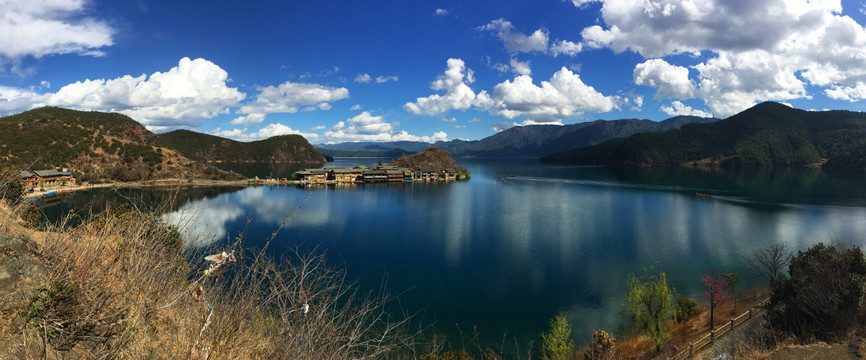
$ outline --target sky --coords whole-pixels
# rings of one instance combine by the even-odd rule
[[[807,110],[843,109],[866,111],[866,3],[862,0],[617,0],[453,1],[423,0],[383,1],[71,0],[0,0],[0,116],[45,106],[124,113],[156,133],[182,128],[244,141],[298,133],[314,144],[360,141],[402,141],[477,140],[514,126],[537,124],[567,124],[604,119],[638,118],[659,121],[678,115],[727,117],[763,101],[776,101]]]

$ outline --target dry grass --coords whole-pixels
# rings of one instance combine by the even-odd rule
[[[43,232],[27,230],[12,207],[0,204],[0,231],[38,237],[36,255],[45,262],[49,272],[43,284],[31,290],[34,297],[19,311],[26,320],[19,329],[3,329],[15,337],[15,358],[147,359],[298,359],[413,358],[417,331],[410,331],[408,316],[390,314],[385,308],[393,299],[385,292],[361,292],[345,279],[344,272],[327,265],[323,256],[295,251],[285,259],[273,259],[263,250],[252,251],[240,247],[241,242],[224,250],[236,254],[237,262],[225,262],[217,270],[204,272],[212,263],[202,262],[203,254],[185,253],[177,232],[159,223],[156,216],[132,210],[105,212],[87,225],[72,228],[60,225]]]

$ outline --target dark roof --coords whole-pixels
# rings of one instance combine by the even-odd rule
[[[26,170],[21,170],[19,173],[19,174],[21,178],[25,178],[34,177],[38,175]]]
[[[52,169],[53,170],[37,170],[33,171],[37,176],[42,177],[62,176],[63,174],[57,171]]]

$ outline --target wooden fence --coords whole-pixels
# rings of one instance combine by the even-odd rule
[[[728,322],[710,331],[695,341],[691,342],[688,347],[668,359],[674,360],[691,359],[694,355],[698,354],[701,350],[710,345],[731,331],[745,322],[757,316],[763,309],[763,305],[766,305],[769,299],[765,299],[760,303],[759,307],[750,308],[742,314],[732,319]]]

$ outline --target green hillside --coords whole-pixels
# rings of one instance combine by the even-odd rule
[[[5,117],[0,118],[0,159],[5,166],[17,169],[55,169],[68,168],[82,181],[104,181],[113,180],[130,181],[163,178],[232,178],[236,176],[194,162],[166,148],[160,139],[131,118],[115,113],[77,111],[53,107],[44,107]]]
[[[242,142],[187,130],[177,130],[167,133],[158,135],[159,139],[185,156],[195,160],[207,162],[262,162],[285,163],[300,163],[314,165],[321,165],[325,163],[325,159],[306,139],[299,135],[285,135],[272,137],[264,140],[249,142]]]
[[[809,165],[827,162],[827,167],[850,167],[863,157],[863,151],[856,151],[866,144],[866,113],[843,111],[813,112],[795,109],[778,103],[765,102],[721,121],[704,124],[687,124],[679,129],[656,133],[636,134],[617,144],[609,144],[580,148],[547,156],[542,161],[576,164],[604,163],[609,164],[658,165],[710,164],[714,165],[735,166]]]

